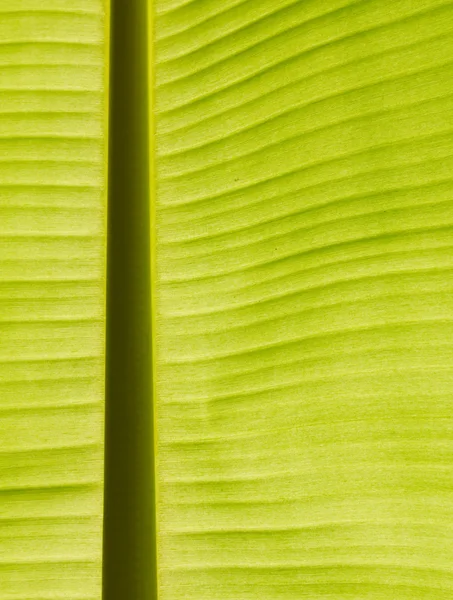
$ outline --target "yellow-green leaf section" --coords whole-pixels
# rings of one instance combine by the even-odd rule
[[[101,599],[104,371],[107,68],[108,12],[105,0],[0,0],[0,596],[1,600]]]
[[[152,114],[154,118],[153,195],[154,317],[158,492],[157,501],[159,600],[390,600],[451,600],[453,587],[453,3],[443,0],[157,0],[152,3]]]

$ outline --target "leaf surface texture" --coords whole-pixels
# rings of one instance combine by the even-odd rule
[[[101,599],[102,490],[103,478],[105,274],[107,52],[107,4],[99,0],[0,0],[0,599],[9,600]]]
[[[450,599],[453,591],[453,424],[452,419],[453,359],[453,180],[453,4],[444,0],[247,0],[155,0],[153,11],[155,38],[152,49],[154,64],[155,188],[154,295],[158,494],[159,591],[161,600]]]

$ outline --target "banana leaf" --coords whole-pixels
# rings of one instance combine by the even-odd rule
[[[155,0],[152,10],[152,113],[154,128],[153,249],[158,557],[158,583],[160,600],[279,600],[450,599],[453,592],[453,402],[453,180],[453,4],[439,0],[225,0]]]
[[[100,599],[101,591],[103,488],[105,276],[108,73],[108,12],[104,0],[0,0],[0,598],[7,600]]]

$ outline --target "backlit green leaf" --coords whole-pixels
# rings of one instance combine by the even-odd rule
[[[108,17],[104,0],[0,0],[0,598],[11,600],[101,599],[102,492],[103,476],[105,277],[107,50]]]
[[[155,384],[157,431],[159,600],[328,600],[451,599],[453,587],[453,401],[453,177],[453,4],[444,0],[205,0],[155,0],[152,12],[155,40],[151,45],[155,82],[151,109],[155,126],[154,263]]]

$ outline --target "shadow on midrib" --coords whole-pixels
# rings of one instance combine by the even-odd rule
[[[149,217],[147,46],[147,0],[111,0],[109,162],[107,274],[106,391],[105,476],[103,574],[103,600],[150,600],[156,598],[156,559],[155,555],[152,403]]]

